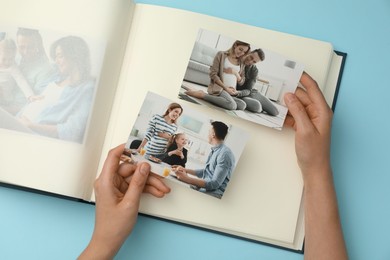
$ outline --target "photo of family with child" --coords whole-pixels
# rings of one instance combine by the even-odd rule
[[[97,53],[93,52],[95,60],[91,60],[90,44],[82,37],[60,33],[42,31],[29,28],[8,28],[0,31],[0,128],[75,142],[82,143],[87,125],[95,93],[96,77],[100,73],[101,61],[97,62],[96,57],[103,57],[102,47]]]
[[[217,198],[222,198],[249,136],[245,132],[233,125],[211,118],[207,115],[153,93],[148,92],[128,139],[122,159],[124,163],[134,163],[147,160],[151,165],[151,171],[173,181],[178,182],[190,188]]]
[[[179,94],[179,98],[215,109],[221,110],[231,115],[263,125],[281,130],[287,113],[287,109],[282,98],[286,92],[294,92],[304,69],[303,65],[282,55],[267,49],[259,48],[243,41],[235,40],[221,34],[202,29],[200,29],[191,54]]]

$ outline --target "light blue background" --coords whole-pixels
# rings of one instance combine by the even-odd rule
[[[390,259],[390,136],[390,106],[388,100],[390,96],[390,0],[359,1],[347,0],[312,1],[308,0],[276,0],[272,1],[256,0],[220,0],[216,1],[208,0],[187,1],[177,0],[144,0],[139,2],[170,6],[212,15],[266,28],[331,42],[337,50],[347,52],[348,56],[333,123],[332,161],[342,223],[349,254],[351,259]],[[0,187],[0,259],[75,259],[90,239],[94,223],[94,206]],[[145,217],[140,217],[132,236],[128,239],[116,259],[303,259],[302,255],[196,229],[160,221]]]

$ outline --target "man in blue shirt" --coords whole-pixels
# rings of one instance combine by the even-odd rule
[[[231,149],[224,144],[224,140],[228,132],[228,126],[222,122],[214,121],[210,130],[209,129],[208,141],[212,146],[211,151],[206,162],[205,168],[196,170],[187,169],[181,166],[174,166],[172,167],[176,174],[178,179],[191,185],[198,190],[218,198],[221,198],[231,177],[232,172],[235,165],[235,159]],[[199,179],[191,177],[187,174],[196,175]]]

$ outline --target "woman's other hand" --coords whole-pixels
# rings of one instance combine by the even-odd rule
[[[96,210],[95,226],[91,241],[88,246],[80,256],[79,259],[109,259],[113,258],[134,227],[137,218],[141,193],[145,192],[159,198],[170,192],[169,187],[165,185],[161,178],[154,175],[150,174],[150,165],[147,163],[134,164],[126,163],[119,163],[124,148],[123,144],[110,151],[104,164],[102,172],[95,182]]]

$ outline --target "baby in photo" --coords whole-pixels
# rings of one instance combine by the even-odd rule
[[[15,115],[33,94],[32,89],[20,71],[16,64],[15,60],[17,49],[15,42],[11,39],[3,38],[5,39],[0,40],[0,107],[2,108],[11,114]]]

